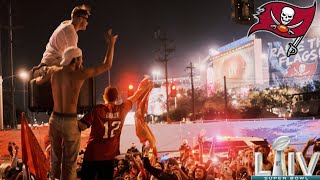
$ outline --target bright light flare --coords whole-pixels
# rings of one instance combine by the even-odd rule
[[[219,159],[215,156],[211,159],[214,164],[217,164],[219,161]]]
[[[263,60],[264,59],[267,59],[268,58],[268,54],[264,53],[263,52],[261,56]]]
[[[216,139],[219,141],[223,141],[225,138],[222,136],[216,136]]]
[[[220,54],[218,53],[220,52],[215,49],[211,48],[210,50],[209,48],[209,54],[210,56],[214,56]]]
[[[195,67],[199,69],[201,70],[199,71],[204,71],[206,69],[206,65],[204,64],[199,63],[195,63]]]
[[[159,76],[160,75],[160,71],[159,70],[156,70],[152,71],[153,76],[154,75],[158,75]]]
[[[206,66],[203,64],[201,64],[200,67],[200,71],[202,71],[206,69]]]
[[[18,75],[21,79],[25,80],[29,78],[29,74],[24,70],[21,70]]]

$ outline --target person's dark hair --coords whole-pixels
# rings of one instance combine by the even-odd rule
[[[201,166],[197,166],[194,170],[192,174],[193,178],[195,178],[195,173],[196,169],[202,169],[204,173],[202,180],[206,180],[207,178],[207,172],[205,168],[206,167]]]
[[[266,154],[264,155],[268,156],[270,153],[270,147],[267,145],[260,145],[255,148],[255,152],[258,152],[258,149],[261,147],[265,149],[266,150]]]
[[[320,144],[315,143],[313,148],[313,152],[320,152]],[[318,143],[319,143],[319,142],[318,141]]]
[[[315,143],[313,148],[313,152],[320,152],[320,138],[317,138],[315,141]]]
[[[116,88],[108,86],[108,87],[105,88],[103,97],[105,101],[111,102],[115,102],[117,100],[118,96],[118,92]]]
[[[122,174],[129,171],[129,162],[127,160],[123,159],[122,159],[118,161],[117,165],[118,167],[118,164],[121,160],[123,162],[124,166],[124,168],[120,171],[117,172],[121,174]]]
[[[161,166],[162,170],[164,170],[164,164],[161,162],[157,162],[154,164],[158,164],[157,163]]]
[[[16,178],[22,170],[23,163],[17,163],[17,167],[15,168],[10,168],[10,170],[9,170],[7,175],[7,179],[16,179]]]
[[[170,158],[167,160],[168,166],[169,164],[172,165],[178,165],[178,163],[174,158]]]

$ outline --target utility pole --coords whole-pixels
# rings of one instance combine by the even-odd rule
[[[165,68],[165,72],[166,90],[166,108],[167,112],[166,119],[169,120],[169,100],[168,85],[169,87],[168,80],[168,64],[169,58],[168,60],[169,55],[175,51],[175,47],[173,45],[173,41],[168,39],[165,32],[163,35],[160,31],[160,29],[158,29],[158,30],[154,32],[154,38],[160,41],[161,45],[160,43],[159,53],[160,53],[156,59],[156,61],[164,63]]]
[[[12,0],[10,0],[9,9],[9,34],[10,52],[10,57],[11,75],[11,87],[12,105],[12,128],[16,128],[16,120],[15,105],[14,90],[15,92],[14,85],[14,81],[13,58],[13,31],[12,14]]]
[[[2,78],[2,28],[3,28],[2,24],[0,24],[0,75]]]
[[[12,11],[12,4],[13,0],[9,0],[8,15],[9,25],[0,25],[0,62],[1,86],[1,97],[0,101],[1,105],[0,116],[2,122],[3,124],[3,114],[1,116],[1,112],[2,114],[3,112],[3,103],[2,82],[3,78],[2,77],[2,65],[1,42],[2,44],[1,35],[2,35],[1,32],[2,28],[8,30],[9,32],[9,55],[11,75],[9,76],[11,79],[11,92],[12,100],[11,98],[12,104],[12,116],[11,127],[16,129],[17,125],[15,107],[15,98],[14,93],[15,95],[14,81],[14,77],[13,58],[13,30],[18,29],[24,27],[22,26],[13,26],[12,17],[13,16]],[[1,121],[0,123],[0,130],[1,128]],[[6,79],[9,77],[5,78]]]
[[[189,66],[185,68],[190,69],[191,86],[192,94],[192,120],[195,120],[195,101],[194,90],[193,75],[193,68],[195,68],[192,63],[193,62],[190,62],[190,66]]]
[[[228,107],[227,100],[227,93],[226,80],[226,76],[224,76],[224,89],[225,103],[225,109],[224,107],[225,111],[224,109],[225,113],[225,118],[227,118]]]
[[[3,120],[3,90],[2,86],[3,88],[2,82],[3,84],[2,75],[2,26],[0,23],[0,130],[3,130],[4,129]]]

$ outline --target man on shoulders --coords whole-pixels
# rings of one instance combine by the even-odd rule
[[[88,19],[90,15],[90,8],[85,5],[81,5],[83,6],[78,6],[73,9],[71,15],[71,20],[67,20],[62,22],[55,30],[51,36],[46,46],[46,49],[44,53],[40,64],[33,68],[33,77],[43,76],[46,74],[47,68],[54,65],[59,66],[64,52],[68,47],[73,46],[78,47],[78,37],[77,32],[81,30],[86,30],[88,23]]]
[[[37,78],[36,81],[39,84],[43,83],[49,80],[51,81],[51,85],[54,104],[53,111],[49,120],[49,135],[51,143],[51,179],[57,178],[63,180],[72,180],[76,179],[76,162],[80,145],[80,131],[77,122],[77,103],[81,87],[86,79],[96,76],[106,71],[112,66],[114,47],[117,37],[112,35],[112,31],[111,29],[106,33],[106,38],[108,42],[108,47],[105,58],[103,63],[94,67],[88,68],[82,68],[82,52],[80,48],[72,46],[66,49],[63,56],[64,57],[60,64],[62,67],[53,66],[48,72],[46,76]]]

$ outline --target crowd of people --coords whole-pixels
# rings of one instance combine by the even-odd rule
[[[83,168],[84,162],[84,156],[86,153],[86,148],[80,151],[77,161],[77,179],[107,179],[110,177],[100,176],[101,171],[112,172],[112,179],[119,180],[207,180],[249,180],[255,173],[255,164],[254,153],[259,151],[262,155],[262,170],[268,170],[272,172],[274,163],[274,153],[270,145],[259,145],[255,147],[240,148],[236,147],[230,147],[227,157],[214,158],[216,154],[212,154],[212,157],[206,160],[202,158],[201,149],[199,154],[194,153],[186,140],[179,148],[180,156],[167,158],[167,156],[159,157],[154,157],[152,151],[146,144],[140,152],[133,142],[122,159],[113,157],[108,167],[98,161],[92,167],[96,168],[96,171],[90,170]],[[0,179],[13,180],[23,180],[23,163],[17,158],[19,147],[13,142],[9,142],[8,147],[8,153],[10,157],[10,161],[0,164]],[[311,154],[307,155],[308,150],[312,150],[312,153],[320,152],[320,138],[311,138],[306,143],[303,149],[296,149],[291,146],[287,147],[284,152],[286,165],[288,169],[288,152],[302,152],[308,166]],[[294,165],[295,175],[301,175],[303,174],[297,160]],[[318,161],[313,174],[320,175],[320,161]],[[45,143],[46,147],[51,146],[48,139]],[[86,176],[89,172],[93,172],[91,177]],[[197,142],[201,145],[202,140],[200,137]],[[48,171],[48,179],[50,173]]]
[[[259,151],[262,155],[262,170],[266,171],[268,170],[272,172],[274,161],[274,153],[270,147],[270,145],[259,145],[255,147],[250,147],[239,150],[237,147],[233,147],[228,152],[228,156],[215,159],[209,159],[205,161],[201,158],[199,154],[196,155],[192,153],[192,148],[187,143],[183,143],[179,149],[180,153],[180,157],[161,158],[153,157],[150,148],[144,146],[141,152],[140,152],[133,143],[126,153],[125,158],[114,161],[115,165],[113,172],[113,179],[118,180],[198,180],[250,180],[251,176],[255,175],[255,168],[254,153]],[[301,151],[306,160],[308,166],[310,158],[307,154],[308,149],[313,145],[313,152],[320,152],[320,138],[318,139],[313,138],[309,140]],[[288,168],[288,158],[287,154],[290,152],[296,152],[298,151],[294,148],[290,146],[284,150],[286,167]],[[295,175],[303,175],[297,160],[295,161]],[[316,175],[320,175],[320,162],[319,160],[313,174]],[[82,172],[79,171],[79,178]]]

